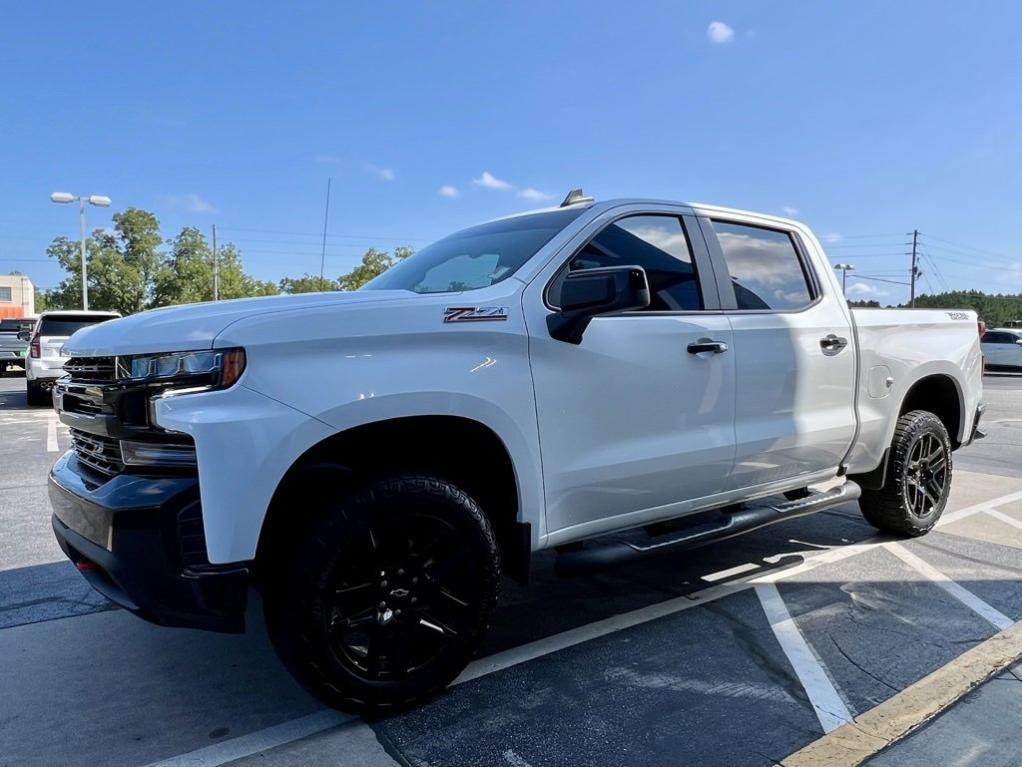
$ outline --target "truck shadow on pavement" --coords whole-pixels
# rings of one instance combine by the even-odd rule
[[[4,762],[19,764],[147,763],[290,720],[322,709],[281,667],[266,637],[257,596],[250,605],[248,634],[237,636],[152,626],[113,606],[91,591],[69,563],[62,562],[0,572],[6,628],[0,632],[0,675],[7,680],[0,702],[0,743],[4,743]],[[852,506],[797,520],[691,552],[648,560],[595,575],[563,580],[554,573],[554,555],[537,555],[531,584],[526,588],[507,582],[484,656],[596,621],[711,586],[704,576],[744,564],[755,564],[763,571],[800,563],[805,552],[857,542],[874,534]],[[415,739],[406,726],[437,716],[439,725],[460,729],[448,706],[463,707],[465,689],[488,682],[481,679],[454,689],[417,711],[373,726],[400,751],[402,742]],[[515,705],[498,691],[486,704],[490,712],[513,712]],[[562,676],[553,673],[544,687],[558,687]],[[717,640],[710,634],[703,640],[712,655]],[[517,678],[522,668],[493,675]],[[445,742],[447,737],[434,731],[430,737]],[[684,675],[690,671],[680,666],[670,671]],[[568,688],[550,699],[563,701]],[[637,627],[631,631],[647,634],[650,627]],[[639,651],[636,662],[650,653]],[[805,719],[812,731],[811,712]]]

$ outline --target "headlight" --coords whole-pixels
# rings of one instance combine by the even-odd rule
[[[207,388],[229,388],[240,378],[245,368],[246,360],[244,349],[238,348],[223,350],[207,350],[118,357],[116,363],[118,380],[162,382],[176,381],[185,385]]]

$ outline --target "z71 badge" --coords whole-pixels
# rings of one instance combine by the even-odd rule
[[[507,312],[507,307],[499,306],[487,306],[483,307],[446,307],[444,311],[444,323],[461,322],[506,321],[508,317]]]

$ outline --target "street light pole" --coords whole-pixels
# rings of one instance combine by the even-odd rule
[[[86,244],[85,241],[85,198],[79,195],[78,199],[80,210],[80,255],[82,290],[82,296],[83,310],[88,311],[89,307],[88,301],[87,278]]]
[[[76,201],[79,203],[80,235],[80,251],[83,310],[89,310],[88,300],[85,225],[85,203],[100,207],[110,207],[111,201],[109,197],[101,195],[75,195],[64,192],[56,192],[51,195],[51,201],[55,203],[64,204]]]
[[[834,265],[834,268],[842,271],[842,291],[843,295],[846,295],[846,283],[848,271],[852,271],[855,270],[855,266],[850,264],[840,263]]]

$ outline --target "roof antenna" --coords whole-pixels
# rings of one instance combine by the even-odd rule
[[[581,188],[576,188],[571,190],[562,202],[559,207],[565,207],[580,203],[594,202],[594,197],[585,195]]]

